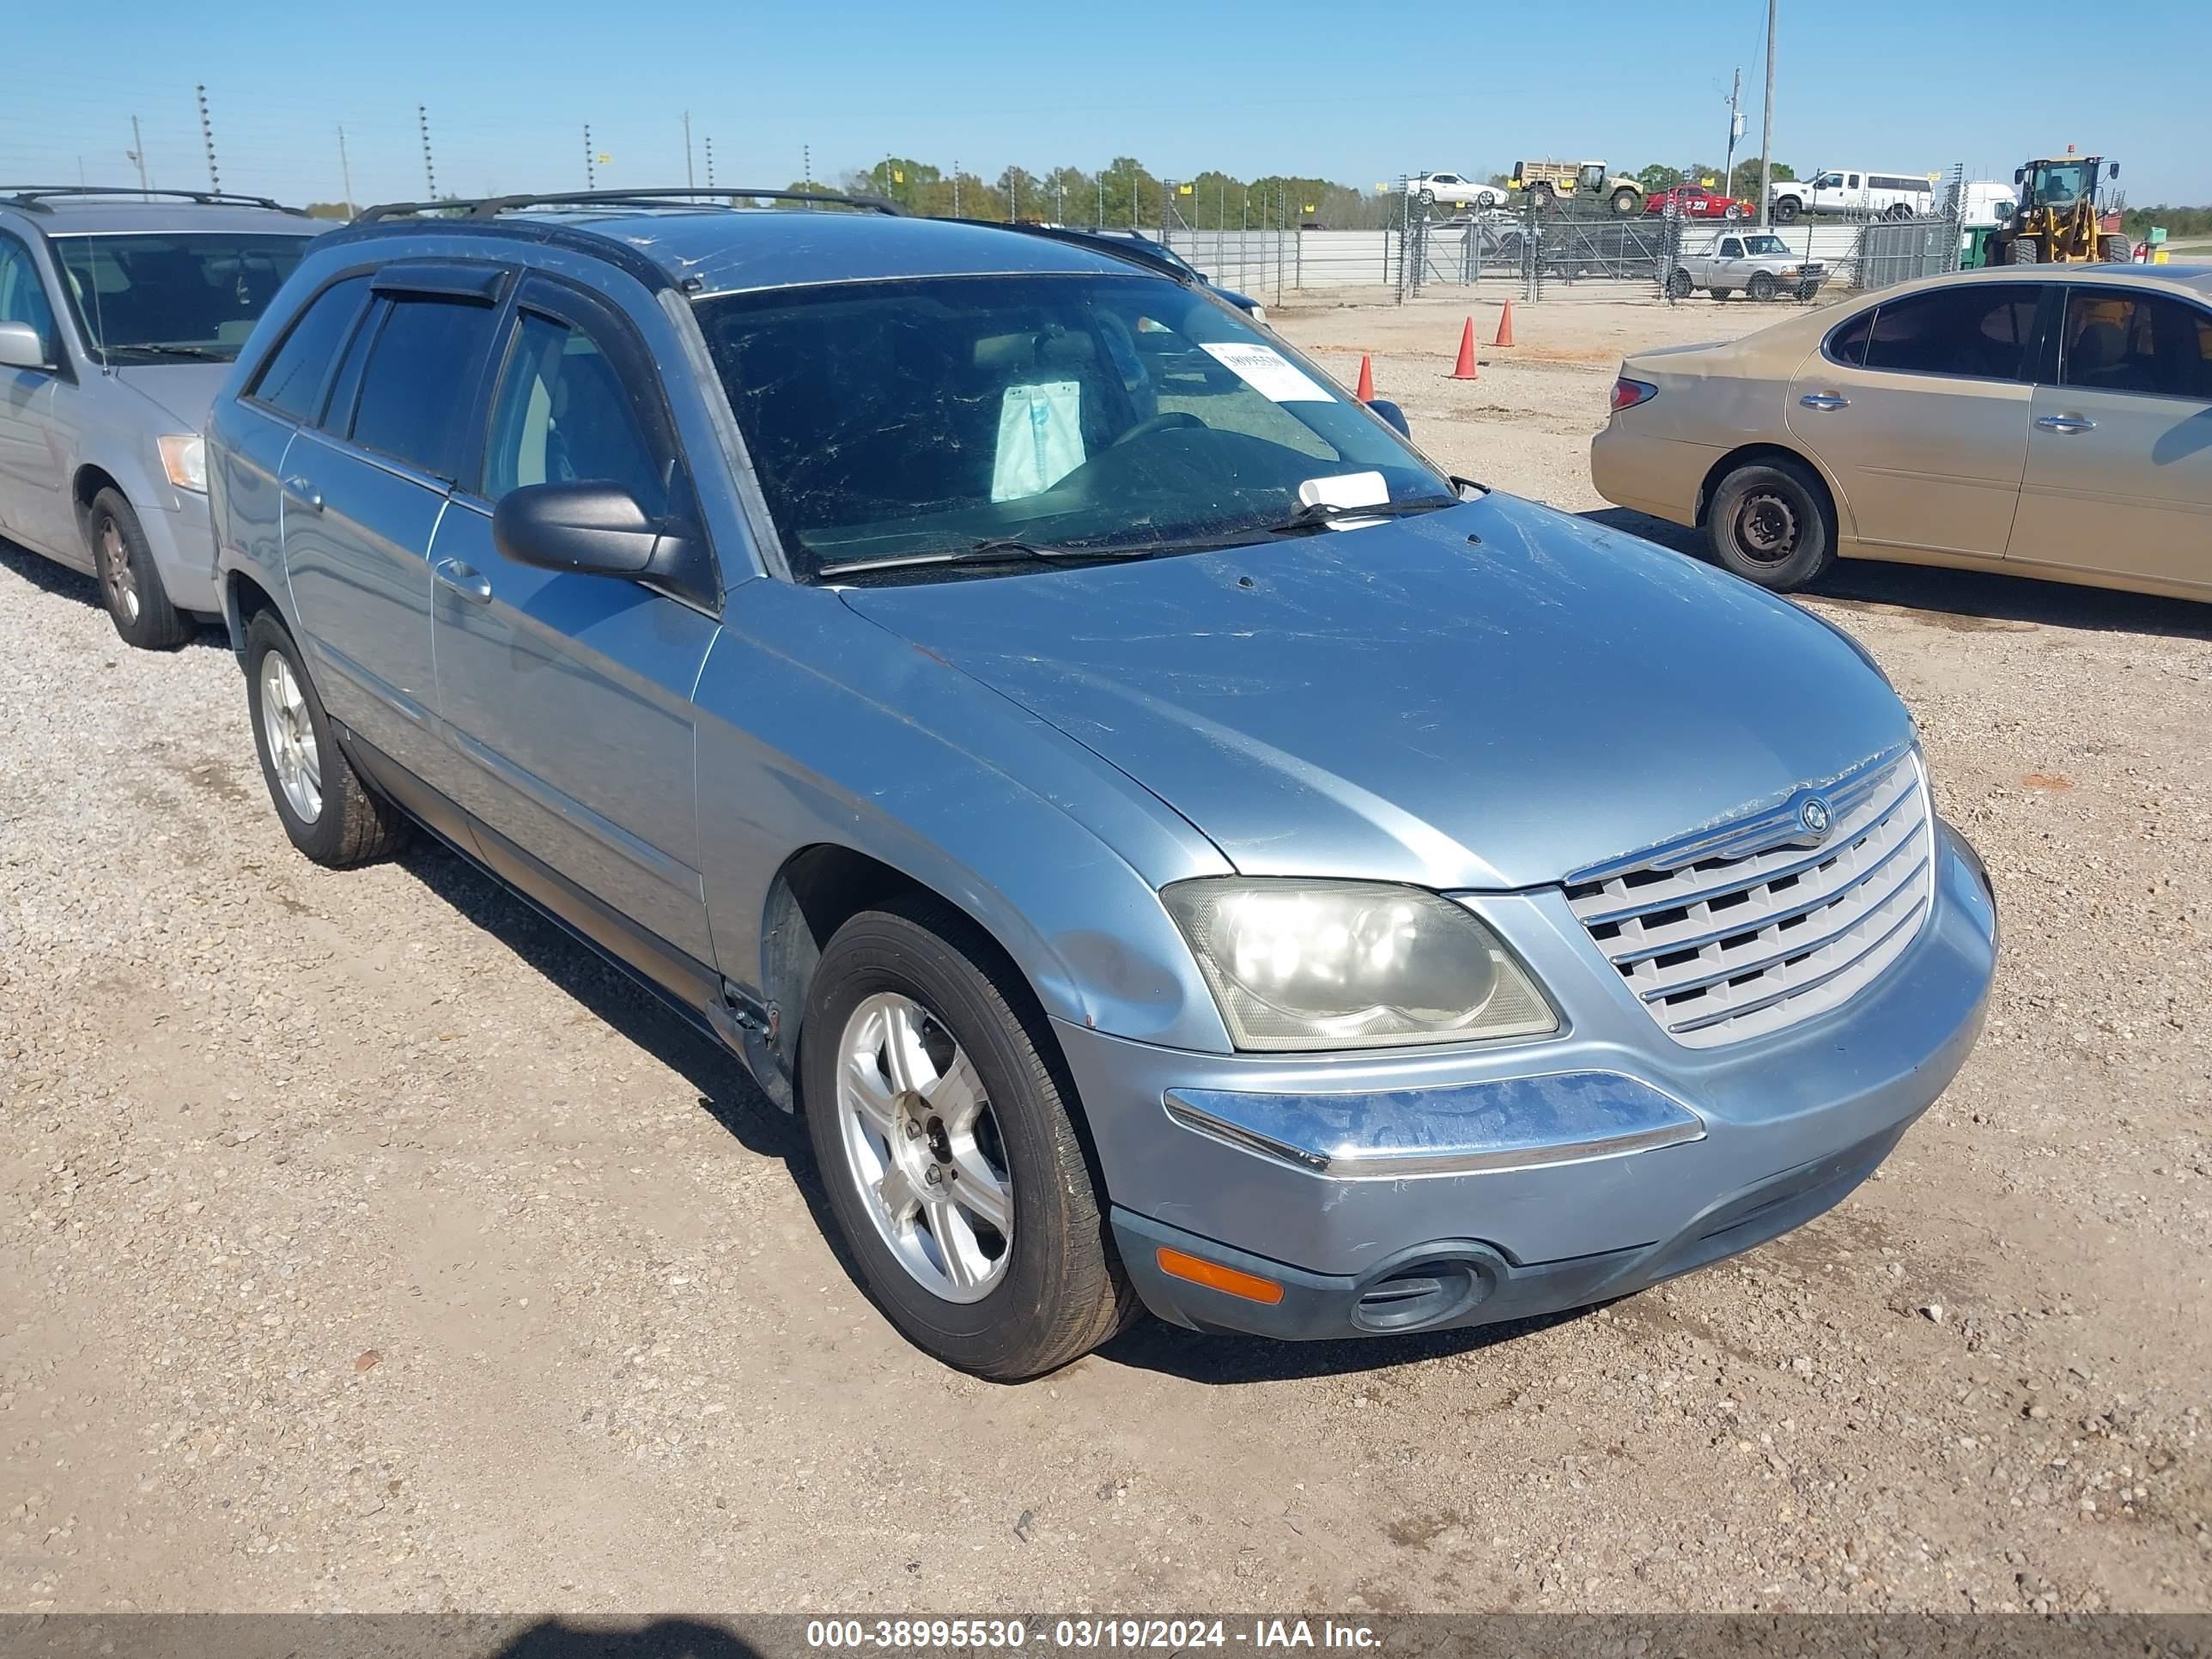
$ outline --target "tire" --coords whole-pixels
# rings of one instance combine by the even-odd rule
[[[915,897],[856,915],[838,929],[822,955],[808,998],[800,1059],[802,1109],[828,1203],[866,1293],[910,1342],[950,1366],[1000,1382],[1025,1381],[1072,1363],[1127,1327],[1139,1308],[1117,1255],[1073,1115],[1074,1103],[1049,1032],[1019,975],[975,925],[940,900]],[[902,1097],[894,1094],[887,1058],[901,1018],[933,1075]],[[975,1093],[944,1092],[962,1054],[982,1097],[957,1127],[951,1109]],[[881,1182],[897,1182],[899,1218],[878,1196]],[[996,1188],[988,1203],[969,1209],[957,1198]],[[1011,1231],[1000,1231],[985,1216],[993,1208],[1008,1218]],[[867,1127],[872,1121],[903,1126],[904,1135]],[[863,1097],[878,1102],[876,1119],[859,1109]]]
[[[2127,237],[2122,234],[2106,234],[2100,237],[2100,257],[2106,263],[2132,263],[2133,257],[2132,246]]]
[[[1778,282],[1770,272],[1756,271],[1750,277],[1746,290],[1748,297],[1756,301],[1765,301],[1771,300],[1778,291]]]
[[[1898,203],[1893,204],[1884,216],[1893,221],[1907,220],[1915,216],[1913,210],[1908,204]]]
[[[2008,241],[2005,246],[2005,263],[2014,265],[2034,264],[2039,262],[2039,245],[2032,238],[2022,236]]]
[[[1784,196],[1775,199],[1771,205],[1771,216],[1775,222],[1782,224],[1796,223],[1802,215],[1802,203],[1796,198]]]
[[[1618,216],[1626,216],[1634,214],[1638,210],[1638,198],[1635,191],[1624,188],[1615,190],[1611,198],[1612,210]]]
[[[1746,211],[1741,203],[1732,203],[1724,210],[1723,217],[1730,221],[1741,221],[1746,216]]]
[[[333,738],[331,723],[291,635],[272,611],[255,615],[246,631],[246,664],[250,717],[263,775],[278,817],[294,846],[314,862],[333,869],[350,866],[385,856],[403,839],[406,823],[396,808],[368,789]],[[289,684],[281,692],[273,665],[280,661]],[[283,728],[272,738],[271,720]]]
[[[1711,298],[1716,301],[1725,301],[1732,296],[1734,289],[1723,287],[1716,287],[1708,290]]]
[[[1433,207],[1437,198],[1431,190],[1424,189],[1419,192],[1416,198],[1418,205],[1425,210]]]
[[[103,602],[118,635],[131,647],[150,650],[174,650],[192,637],[194,627],[169,601],[136,513],[120,492],[109,487],[96,493],[87,516],[86,526]]]
[[[1775,592],[1792,592],[1817,580],[1834,560],[1835,526],[1826,493],[1816,476],[1801,463],[1780,459],[1741,465],[1723,478],[1708,504],[1705,527],[1716,563],[1733,574]]]
[[[1665,290],[1669,297],[1678,301],[1689,298],[1694,293],[1694,285],[1686,270],[1677,268],[1668,276]]]
[[[1534,187],[1534,192],[1540,208],[1547,210],[1557,206],[1557,193],[1553,186],[1547,182],[1540,182]]]

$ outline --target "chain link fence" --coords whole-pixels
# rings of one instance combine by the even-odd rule
[[[1905,218],[1837,216],[1760,228],[1753,218],[1686,218],[1674,200],[1662,211],[1625,216],[1592,209],[1546,208],[1531,197],[1505,207],[1455,213],[1422,208],[1409,193],[1401,196],[1398,222],[1378,228],[1347,230],[1284,222],[1247,229],[1194,229],[1164,204],[1159,238],[1214,283],[1268,303],[1405,303],[1439,290],[1487,289],[1492,297],[1523,300],[1669,298],[1670,277],[1683,258],[1713,251],[1723,236],[1756,234],[1778,236],[1792,257],[1826,266],[1827,290],[1869,289],[1959,268],[1963,244],[1964,168],[1953,167],[1933,215]]]

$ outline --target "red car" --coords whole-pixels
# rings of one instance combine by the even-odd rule
[[[1665,214],[1670,204],[1677,204],[1677,210],[1686,218],[1741,220],[1749,216],[1751,205],[1748,202],[1715,192],[1699,185],[1685,185],[1652,193],[1646,198],[1646,214]]]

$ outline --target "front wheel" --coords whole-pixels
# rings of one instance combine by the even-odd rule
[[[1802,204],[1796,198],[1784,197],[1776,199],[1771,204],[1771,215],[1775,222],[1786,225],[1796,222],[1802,215]]]
[[[2008,241],[2005,246],[2006,261],[2008,264],[2018,265],[2035,264],[2039,262],[2039,245],[2033,239],[2023,236]]]
[[[2132,246],[2124,234],[2106,234],[2100,238],[2100,258],[2106,263],[2132,263]]]
[[[1617,215],[1625,216],[1634,213],[1638,210],[1638,199],[1636,192],[1622,187],[1613,193],[1611,202],[1613,211]]]
[[[1694,285],[1686,270],[1677,268],[1668,276],[1665,291],[1670,298],[1679,301],[1690,297],[1694,290]]]
[[[1770,273],[1764,271],[1753,272],[1749,280],[1747,289],[1748,296],[1758,302],[1771,300],[1778,290],[1778,280]]]
[[[1723,479],[1708,505],[1705,528],[1716,562],[1731,573],[1775,592],[1794,591],[1816,580],[1834,560],[1835,529],[1825,493],[1814,475],[1798,462],[1781,459],[1739,466]]]
[[[829,1205],[868,1296],[911,1342],[950,1365],[1001,1382],[1033,1378],[1071,1363],[1123,1328],[1136,1311],[1073,1121],[1050,1035],[1018,975],[972,922],[939,901],[914,899],[859,915],[838,929],[822,956],[810,994],[801,1039],[802,1105]]]
[[[1731,203],[1724,210],[1724,218],[1732,221],[1741,221],[1745,216],[1745,207],[1740,203]]]
[[[118,635],[131,647],[151,650],[173,650],[192,637],[193,627],[171,604],[152,557],[149,545],[133,508],[118,490],[108,487],[95,494],[86,522],[103,601]]]

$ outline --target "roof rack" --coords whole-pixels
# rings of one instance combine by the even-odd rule
[[[763,199],[848,206],[895,216],[904,216],[905,210],[884,198],[863,193],[688,186],[684,187],[589,191],[384,204],[365,208],[352,222],[364,224],[407,217],[442,215],[479,221],[532,208],[568,206],[639,207],[720,204],[734,209],[741,202]]]
[[[286,205],[267,197],[232,192],[128,186],[92,186],[82,185],[0,185],[0,204],[29,211],[51,213],[50,198],[131,198],[188,200],[202,205],[248,206],[307,217],[304,209]]]
[[[1194,284],[1192,269],[1159,242],[1137,229],[1124,234],[1118,227],[1081,227],[963,217],[951,222],[1022,234],[1083,247],[1168,275],[1189,286]]]

